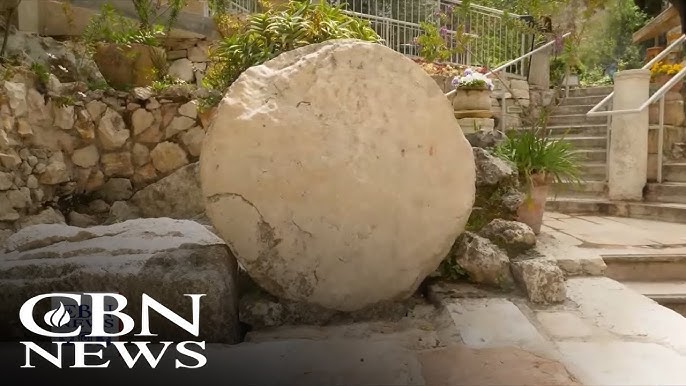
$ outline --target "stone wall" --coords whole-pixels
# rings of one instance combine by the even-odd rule
[[[207,68],[208,62],[208,52],[211,42],[206,39],[197,39],[189,38],[187,39],[170,39],[165,42],[165,48],[167,52],[167,59],[169,63],[169,68],[167,73],[170,77],[182,80],[187,83],[196,85],[200,88],[202,80]]]
[[[197,161],[205,133],[207,114],[199,113],[197,103],[194,99],[196,88],[188,85],[172,86],[157,94],[148,88],[137,88],[129,92],[103,91],[88,91],[84,83],[62,83],[51,74],[46,91],[39,91],[40,86],[32,73],[19,73],[0,84],[0,229],[20,228],[29,223],[28,216],[35,215],[48,207],[56,207],[66,215],[77,205],[90,205],[91,212],[107,212],[110,205],[118,201],[127,200],[137,191],[188,164]]]

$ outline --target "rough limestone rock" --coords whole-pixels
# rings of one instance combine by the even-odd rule
[[[64,216],[58,211],[53,208],[46,208],[35,215],[23,217],[14,224],[17,229],[20,229],[34,225],[41,224],[64,224],[65,220]]]
[[[532,248],[536,245],[536,236],[531,228],[527,225],[523,223],[515,221],[511,221],[500,219],[494,219],[478,233],[487,238],[506,251],[510,257],[514,257]]]
[[[526,292],[530,301],[537,303],[542,303],[546,304],[562,302],[566,299],[565,275],[555,262],[549,260],[539,259],[529,259],[527,260],[515,261],[511,263],[512,272],[516,281]]]
[[[312,45],[289,52],[243,73],[230,89],[217,110],[201,152],[201,179],[208,217],[250,275],[268,292],[286,299],[303,301],[342,311],[354,311],[385,300],[399,300],[412,294],[426,276],[435,270],[463,230],[473,204],[475,171],[472,150],[454,119],[452,107],[436,83],[414,62],[381,45],[349,40],[341,40]]]
[[[140,190],[133,195],[130,202],[139,208],[141,214],[145,217],[167,217],[181,219],[192,219],[204,213],[204,198],[200,187],[199,164],[195,163],[181,168],[164,178]]]
[[[0,250],[0,291],[3,297],[0,307],[0,330],[9,336],[22,337],[27,331],[18,323],[17,311],[24,301],[38,294],[54,292],[119,292],[127,297],[132,315],[140,315],[141,295],[146,293],[187,320],[191,319],[191,302],[184,294],[206,294],[200,301],[200,341],[234,343],[239,339],[236,281],[237,264],[224,242],[201,225],[191,221],[164,219],[142,219],[128,221],[114,225],[80,228],[64,225],[40,225],[26,228],[9,237],[5,243],[5,251]],[[151,330],[160,335],[155,339],[166,340],[180,340],[184,337],[195,338],[152,312],[151,317]]]
[[[468,275],[469,279],[473,282],[495,286],[505,289],[511,289],[514,285],[514,281],[510,271],[510,262],[506,253],[487,239],[479,236],[470,232],[466,232],[456,241],[457,245],[453,252],[454,254],[453,259]]]

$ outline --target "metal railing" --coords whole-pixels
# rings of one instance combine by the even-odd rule
[[[664,98],[669,90],[686,77],[686,68],[684,68],[663,85],[639,107],[634,109],[620,110],[613,110],[609,108],[605,111],[597,111],[604,105],[610,101],[614,96],[614,92],[611,93],[595,106],[586,115],[590,117],[603,116],[608,116],[608,123],[607,134],[608,140],[607,153],[606,174],[609,174],[609,164],[611,125],[611,117],[615,115],[620,115],[640,113],[654,103],[659,102],[658,140],[657,159],[657,182],[662,183],[664,128],[664,110],[665,102]],[[649,69],[655,64],[671,53],[676,47],[686,41],[686,35],[682,35],[645,65],[641,69]]]
[[[384,45],[409,56],[419,56],[419,47],[416,40],[423,33],[422,24],[427,23],[436,27],[446,42],[447,49],[454,51],[447,61],[452,63],[473,66],[490,66],[499,64],[521,56],[531,49],[534,37],[520,27],[522,15],[508,14],[500,10],[474,4],[470,4],[468,9],[460,9],[462,2],[458,0],[328,0],[331,4],[341,6],[347,14],[369,21],[371,25],[380,36]],[[514,67],[510,66],[506,70],[521,75],[525,75],[526,66],[521,64]]]

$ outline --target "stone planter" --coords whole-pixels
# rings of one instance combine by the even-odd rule
[[[655,76],[653,83],[658,90],[660,88],[669,81],[672,77],[672,75],[660,74]],[[668,91],[672,92],[678,92],[682,89],[683,85],[683,81],[682,81],[680,82],[679,82],[675,85]]]
[[[488,89],[480,88],[458,88],[453,96],[452,103],[455,111],[455,115],[458,119],[463,118],[488,118],[492,117],[490,92]]]
[[[102,43],[97,46],[93,57],[101,73],[110,86],[118,89],[122,89],[130,87],[143,87],[151,85],[156,76],[156,70],[162,63],[166,63],[166,53],[162,48],[136,44],[130,46],[126,46],[108,43]]]
[[[531,184],[529,187],[530,191],[517,211],[518,221],[525,223],[531,227],[535,234],[539,234],[543,220],[543,216],[545,209],[549,187],[552,182],[552,177],[544,173],[531,175]]]

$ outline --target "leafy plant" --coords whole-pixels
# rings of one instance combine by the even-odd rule
[[[300,47],[329,40],[351,38],[374,42],[379,42],[379,37],[367,22],[351,17],[342,12],[340,8],[332,6],[324,1],[314,4],[306,0],[292,0],[283,12],[271,9],[263,13],[252,14],[240,24],[235,33],[220,40],[210,51],[210,64],[203,82],[206,87],[223,91],[237,79],[240,74],[250,67],[261,64],[285,52]]]
[[[48,69],[44,64],[37,62],[33,62],[30,67],[30,69],[36,76],[39,82],[44,86],[46,86],[49,80],[50,73]]]
[[[164,36],[164,31],[162,26],[154,26],[150,28],[139,28],[138,24],[120,14],[110,3],[105,3],[101,8],[99,13],[93,17],[83,31],[82,37],[86,43],[93,44],[100,42],[119,44],[123,45],[140,44],[152,46],[158,46],[160,38]]]
[[[578,154],[574,152],[571,143],[561,138],[550,138],[545,135],[544,131],[538,128],[510,132],[504,141],[495,148],[494,154],[515,164],[520,176],[528,186],[532,186],[532,176],[539,174],[545,174],[557,182],[580,182],[579,176],[580,172],[579,168],[580,160]]]
[[[182,85],[187,83],[182,80],[173,78],[167,75],[158,80],[154,80],[151,85],[151,89],[157,93],[159,93],[174,85]]]
[[[165,34],[168,34],[180,15],[181,11],[186,6],[186,0],[132,0],[136,12],[140,21],[140,29],[150,31],[157,29],[161,27]],[[166,22],[162,23],[161,19],[166,16]]]

